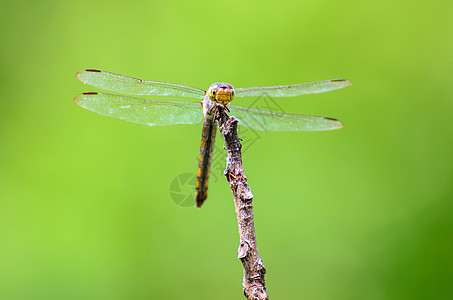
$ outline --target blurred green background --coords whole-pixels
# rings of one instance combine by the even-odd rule
[[[447,1],[281,1],[167,1],[2,1],[1,35],[0,168],[0,299],[242,299],[242,265],[237,258],[238,234],[231,192],[222,174],[225,156],[220,135],[217,140],[220,167],[213,171],[208,200],[201,210],[176,206],[169,197],[170,182],[179,174],[196,172],[201,132],[201,125],[146,127],[101,116],[76,106],[71,99],[80,92],[97,91],[73,78],[76,70],[95,68],[146,79],[181,83],[207,89],[212,82],[223,81],[238,87],[287,84],[344,77],[353,81],[354,86],[331,93],[279,99],[278,104],[287,112],[338,117],[346,125],[341,131],[264,133],[244,153],[245,171],[254,194],[255,218],[259,250],[268,272],[266,279],[270,299],[453,299],[453,154],[452,22],[453,4]]]

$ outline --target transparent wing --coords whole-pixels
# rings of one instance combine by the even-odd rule
[[[135,123],[151,126],[163,126],[177,124],[195,124],[201,122],[203,115],[200,103],[195,103],[183,101],[172,101],[148,100],[124,96],[91,92],[77,95],[74,99],[74,102],[82,107],[99,114]]]
[[[184,85],[171,83],[145,80],[140,79],[103,71],[91,69],[78,71],[75,75],[78,79],[85,83],[98,88],[125,94],[138,95],[174,96],[196,98],[201,99],[204,97],[205,91],[200,89]]]
[[[343,127],[343,123],[337,119],[326,117],[283,113],[279,113],[250,108],[234,106],[230,106],[231,114],[240,120],[240,125],[254,129],[264,131],[318,131],[339,129]]]
[[[342,79],[335,79],[331,80],[297,84],[281,86],[262,87],[258,87],[240,88],[235,90],[235,97],[252,97],[266,95],[272,97],[290,97],[302,95],[306,94],[321,93],[338,89],[346,87],[352,85],[352,82],[350,80]]]

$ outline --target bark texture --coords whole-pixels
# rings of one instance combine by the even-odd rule
[[[260,300],[269,299],[266,290],[264,277],[266,270],[258,253],[254,224],[252,200],[253,196],[243,169],[241,147],[241,141],[238,136],[237,131],[238,118],[233,117],[229,117],[223,107],[218,107],[216,118],[219,124],[220,131],[225,141],[225,147],[227,151],[226,166],[224,173],[233,193],[238,225],[240,240],[240,244],[238,250],[238,258],[242,261],[244,275],[243,278],[243,294],[250,300]]]

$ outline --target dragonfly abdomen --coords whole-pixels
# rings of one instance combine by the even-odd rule
[[[207,198],[207,193],[209,182],[209,178],[211,166],[213,152],[215,143],[216,129],[216,123],[213,119],[209,118],[205,118],[204,123],[203,121],[202,135],[197,173],[197,177],[195,197],[196,206],[199,208],[203,205],[204,202]]]

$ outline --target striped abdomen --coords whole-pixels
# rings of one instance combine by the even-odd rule
[[[211,118],[205,116],[203,124],[201,144],[198,165],[195,198],[196,205],[199,209],[207,198],[207,192],[208,188],[210,171],[213,152],[215,146],[216,126],[216,122]]]

